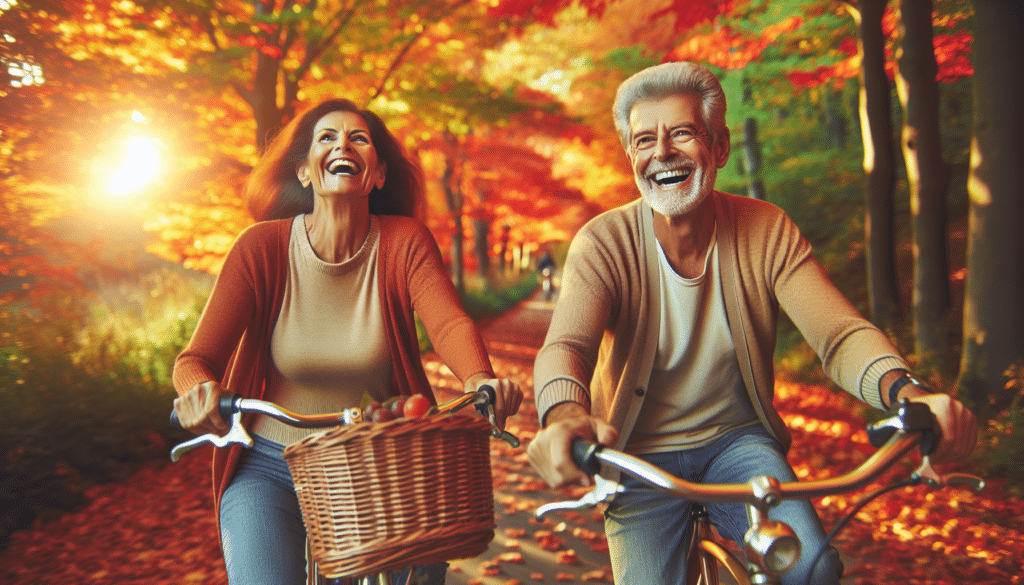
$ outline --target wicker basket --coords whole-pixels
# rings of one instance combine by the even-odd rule
[[[440,414],[413,419],[401,419],[384,423],[358,423],[315,434],[288,446],[284,453],[292,475],[306,527],[313,559],[325,577],[356,577],[423,564],[475,557],[485,552],[494,535],[495,524],[489,446],[490,424],[481,417],[456,414]]]

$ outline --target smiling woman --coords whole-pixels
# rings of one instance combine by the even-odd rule
[[[108,185],[108,190],[111,194],[121,196],[126,195],[149,183],[159,170],[160,162],[160,154],[156,143],[151,138],[134,138],[127,146],[127,151],[124,161]]]

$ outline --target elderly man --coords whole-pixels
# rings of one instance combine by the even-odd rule
[[[789,482],[796,479],[785,457],[791,438],[773,403],[773,362],[778,312],[784,309],[822,361],[826,374],[846,391],[874,407],[885,408],[900,397],[927,403],[940,421],[944,438],[932,457],[936,463],[962,457],[972,450],[978,433],[973,415],[954,399],[930,391],[914,379],[889,339],[855,310],[812,256],[811,247],[785,212],[768,203],[714,191],[717,170],[725,166],[731,149],[724,94],[716,77],[701,65],[671,62],[641,71],[620,85],[613,110],[616,127],[632,165],[641,198],[594,218],[574,237],[563,271],[562,292],[543,348],[535,363],[536,402],[543,429],[529,445],[530,461],[552,487],[589,480],[569,459],[570,439],[579,436],[624,450],[687,480],[709,483],[744,483],[753,476],[770,475]],[[604,514],[614,576],[619,584],[684,583],[685,543],[691,529],[689,503],[623,478],[623,486]],[[771,512],[793,527],[807,551],[816,551],[824,541],[824,530],[811,504],[790,500]],[[724,537],[740,542],[749,525],[742,504],[706,504],[712,521]],[[843,564],[832,549],[814,569],[812,583],[838,583]],[[814,554],[805,554],[798,565],[784,576],[784,583],[805,583]]]

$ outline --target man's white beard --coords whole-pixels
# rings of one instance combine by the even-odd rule
[[[713,190],[717,173],[715,168],[697,167],[683,189],[675,189],[668,191],[662,191],[655,183],[635,176],[635,181],[643,198],[653,210],[666,217],[675,217],[689,212],[696,208]]]

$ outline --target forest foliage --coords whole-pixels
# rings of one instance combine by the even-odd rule
[[[300,109],[328,96],[348,98],[381,114],[423,167],[428,184],[425,218],[449,263],[483,275],[498,265],[499,250],[523,262],[543,247],[567,240],[591,216],[636,197],[632,177],[611,123],[610,105],[619,81],[645,66],[676,58],[705,62],[720,76],[728,97],[733,159],[719,175],[719,189],[742,194],[756,181],[763,183],[766,197],[793,216],[844,293],[865,308],[863,156],[857,107],[859,57],[856,24],[842,3],[823,0],[675,0],[651,3],[644,0],[410,0],[402,2],[343,0],[200,0],[170,3],[153,0],[0,0],[0,318],[2,322],[0,407],[24,411],[24,419],[4,434],[4,474],[43,470],[26,491],[105,479],[82,477],[85,468],[120,474],[104,462],[136,461],[166,446],[139,421],[163,419],[170,387],[167,371],[195,323],[208,278],[190,273],[216,273],[235,235],[251,223],[238,194],[266,136]],[[963,284],[971,112],[972,7],[954,0],[936,0],[933,18],[945,159],[953,169],[949,199],[951,279],[955,291]],[[909,297],[909,211],[905,171],[900,169],[896,211],[904,303]],[[816,362],[787,329],[778,359],[784,373],[808,377]],[[762,164],[752,173],[743,155],[743,125],[755,121]],[[159,158],[148,182],[133,190],[116,186],[114,180]],[[898,40],[896,14],[890,7],[883,22],[890,77]],[[68,452],[69,436],[96,436],[95,459]],[[1019,424],[1012,408],[993,424],[1006,436]],[[902,347],[909,347],[906,329],[891,331]],[[501,297],[504,287],[491,287],[484,296]],[[902,114],[892,99],[894,120]]]

